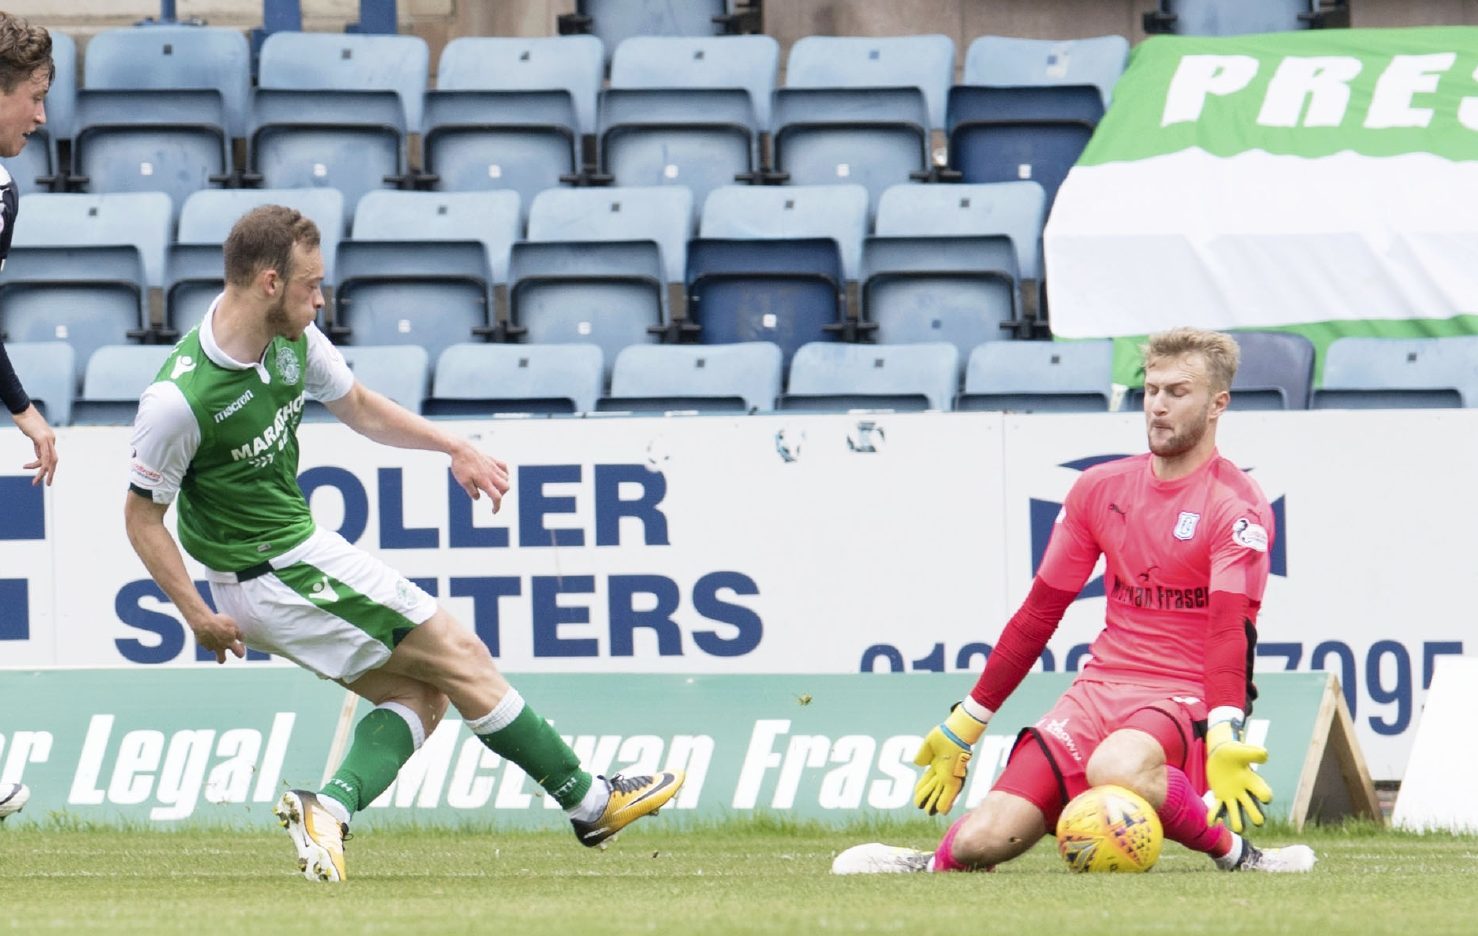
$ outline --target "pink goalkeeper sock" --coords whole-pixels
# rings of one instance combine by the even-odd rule
[[[962,864],[955,860],[955,834],[965,822],[965,818],[961,815],[939,841],[939,846],[934,851],[934,864],[929,871],[993,871],[996,865],[986,865],[982,868]]]
[[[1178,768],[1166,765],[1167,793],[1163,804],[1158,811],[1165,837],[1215,858],[1225,855],[1233,845],[1232,833],[1222,824],[1208,826],[1206,822],[1207,810],[1204,803],[1194,790],[1184,772]]]
[[[955,860],[952,853],[952,845],[958,831],[964,821],[963,817],[953,823],[943,837],[935,853],[932,870],[937,872],[954,871],[967,871],[971,869]]]

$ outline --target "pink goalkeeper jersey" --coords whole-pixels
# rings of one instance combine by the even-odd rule
[[[1274,535],[1272,510],[1256,481],[1214,451],[1207,463],[1185,478],[1165,483],[1154,477],[1149,453],[1098,465],[1084,472],[1069,493],[1037,575],[1049,586],[1075,595],[1084,586],[1100,554],[1105,555],[1106,626],[1091,645],[1092,659],[1083,669],[1083,677],[1162,687],[1204,697],[1205,650],[1211,592],[1246,595],[1256,615],[1269,572],[1269,549]]]

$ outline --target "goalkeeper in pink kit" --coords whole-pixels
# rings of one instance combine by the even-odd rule
[[[992,716],[1028,672],[1102,555],[1106,560],[1107,624],[1091,646],[1092,658],[1050,712],[1021,733],[1001,775],[980,805],[950,826],[934,853],[871,843],[846,850],[834,862],[835,873],[984,870],[1022,854],[1052,829],[1068,800],[1090,787],[1113,783],[1136,791],[1158,811],[1166,837],[1210,856],[1221,870],[1300,872],[1311,870],[1316,858],[1307,845],[1258,849],[1243,837],[1243,815],[1258,826],[1272,791],[1251,766],[1266,761],[1267,751],[1242,741],[1242,726],[1255,694],[1251,678],[1256,619],[1269,571],[1269,549],[1275,532],[1271,508],[1256,482],[1216,451],[1215,430],[1228,404],[1240,353],[1232,337],[1219,333],[1182,327],[1150,337],[1144,352],[1148,453],[1095,466],[1082,474],[1068,495],[1028,598],[1007,624],[974,689],[925,739],[915,762],[925,769],[915,791],[916,804],[932,814],[949,812],[964,783],[972,749]],[[1215,804],[1209,812],[1201,794],[1209,789]]]

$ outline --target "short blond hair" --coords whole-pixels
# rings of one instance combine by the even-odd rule
[[[1222,332],[1183,326],[1149,336],[1145,344],[1141,346],[1143,366],[1146,370],[1154,360],[1194,353],[1201,355],[1206,364],[1213,394],[1230,388],[1240,362],[1240,348],[1232,336]]]

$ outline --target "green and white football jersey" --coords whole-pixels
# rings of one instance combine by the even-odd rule
[[[178,532],[182,548],[208,568],[228,572],[249,568],[299,545],[314,531],[314,521],[297,482],[298,448],[296,433],[306,399],[335,400],[349,392],[355,379],[342,356],[313,324],[297,341],[274,338],[259,362],[245,364],[229,358],[215,342],[211,325],[219,296],[198,327],[182,337],[141,399],[134,427],[130,485],[159,503],[170,503],[178,496]]]

